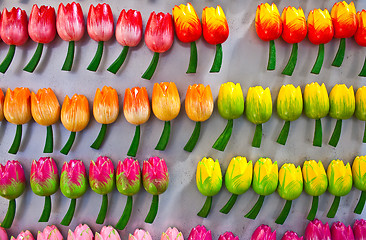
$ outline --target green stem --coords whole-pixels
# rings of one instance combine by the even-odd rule
[[[206,200],[203,206],[200,211],[199,211],[197,215],[204,218],[208,218],[207,217],[211,209],[212,203],[212,196],[208,196],[207,195]]]
[[[197,49],[195,41],[194,41],[190,43],[190,59],[188,69],[186,73],[196,73],[197,65],[197,58],[198,60],[197,53]]]
[[[105,194],[103,196],[102,204],[97,218],[96,221],[97,224],[103,224],[105,220],[106,215],[108,207],[108,196],[109,195]]]
[[[354,208],[354,213],[359,214],[361,214],[364,208],[364,207],[366,200],[366,191],[362,191],[361,194],[360,198],[355,209]]]
[[[22,126],[20,123],[18,126],[17,124],[16,132],[13,142],[8,152],[8,153],[15,154],[18,152],[20,146],[22,135]]]
[[[294,43],[292,47],[292,51],[288,62],[285,68],[282,73],[282,74],[290,76],[292,76],[294,70],[297,62],[298,50],[298,43]]]
[[[339,47],[336,55],[332,63],[332,66],[339,67],[340,67],[343,61],[345,53],[346,42],[345,38],[341,38],[340,41]]]
[[[233,119],[229,119],[226,126],[224,130],[215,142],[213,146],[211,147],[213,148],[220,151],[224,151],[230,139],[232,133],[233,125]]]
[[[321,119],[316,119],[315,129],[314,133],[313,146],[321,147],[322,145],[322,128]]]
[[[115,227],[116,229],[121,230],[125,229],[126,226],[130,218],[132,210],[133,203],[133,199],[132,196],[128,196],[126,204],[122,215]]]
[[[155,148],[155,150],[157,150],[164,151],[168,143],[170,135],[171,127],[170,121],[165,121],[164,128],[158,143]]]
[[[221,213],[228,214],[234,205],[237,199],[238,195],[236,194],[232,194],[230,198],[226,204],[220,211]]]
[[[362,77],[366,77],[366,56],[364,62],[364,63],[361,71],[358,76]]]
[[[25,71],[32,73],[34,71],[38,64],[40,60],[42,53],[44,44],[42,43],[38,43],[37,48],[33,56],[29,62],[23,69]]]
[[[311,208],[307,217],[308,220],[311,221],[315,219],[318,207],[319,197],[320,196],[313,196],[312,204]]]
[[[61,220],[61,225],[68,226],[69,226],[71,222],[74,215],[76,204],[76,199],[71,199],[71,201],[67,212],[62,221]]]
[[[139,146],[140,136],[140,125],[136,125],[134,136],[131,144],[127,154],[129,156],[135,157]]]
[[[49,196],[45,196],[45,201],[43,211],[41,216],[39,220],[37,221],[40,222],[48,222],[50,217],[51,209],[51,197]]]
[[[252,147],[260,148],[262,137],[262,124],[257,124],[256,127],[254,136],[252,142]]]
[[[292,200],[287,200],[285,205],[280,214],[276,220],[275,223],[280,224],[282,225],[285,221],[287,218],[291,208],[292,202]]]
[[[1,227],[6,228],[4,229],[9,229],[12,225],[15,216],[16,210],[16,204],[15,199],[11,199],[13,200],[9,200],[9,203],[7,212],[5,217],[2,223],[1,222]]]
[[[210,71],[212,73],[221,71],[220,70],[222,65],[222,61],[223,55],[222,46],[221,44],[217,44],[216,47],[216,51],[214,61]]]
[[[145,222],[150,224],[153,223],[154,220],[157,214],[158,210],[159,199],[159,195],[153,195],[152,203],[151,204],[150,209],[146,218],[145,217]]]
[[[269,43],[270,43],[269,46],[269,56],[268,61],[267,70],[275,70],[276,62],[276,51],[275,44],[274,40],[270,40]]]
[[[47,131],[46,140],[43,152],[46,153],[52,153],[53,151],[53,134],[52,125],[48,125],[50,126],[47,126]]]
[[[94,57],[93,58],[91,62],[87,68],[87,70],[96,72],[95,71],[98,69],[102,57],[103,51],[104,42],[103,41],[99,41],[101,42],[98,42],[98,47]]]
[[[311,73],[315,74],[319,74],[323,64],[324,58],[324,44],[319,44],[318,54],[316,60],[316,61],[311,71]]]
[[[201,122],[196,122],[196,124],[193,132],[189,140],[185,146],[184,149],[185,151],[192,152],[195,147],[198,140],[200,134]]]
[[[107,128],[107,124],[102,124],[101,128],[97,137],[93,143],[90,147],[97,150],[100,148],[104,140],[106,133]]]
[[[69,136],[68,140],[64,146],[61,150],[60,152],[65,155],[67,155],[69,152],[74,142],[76,134],[76,132],[70,132],[70,136]]]
[[[127,56],[128,50],[129,50],[129,46],[124,46],[122,51],[116,60],[109,66],[107,70],[112,73],[114,74],[118,73],[117,72],[120,68],[124,62]]]
[[[142,76],[143,80],[144,79],[150,80],[152,77],[156,69],[158,63],[159,57],[159,53],[155,52],[154,53],[153,58],[150,63],[150,64],[145,72]]]
[[[1,64],[0,65],[0,71],[1,73],[5,73],[9,67],[13,59],[15,51],[16,46],[14,45],[10,45],[9,48],[8,52],[5,58]]]
[[[365,123],[364,134],[363,139],[363,143],[366,143],[366,121]]]
[[[245,216],[247,218],[255,220],[257,216],[263,204],[265,196],[264,195],[260,195],[257,201],[253,207]]]
[[[67,55],[63,65],[62,68],[63,71],[71,71],[72,66],[73,64],[75,48],[75,42],[73,41],[69,41]]]
[[[334,218],[337,212],[339,205],[340,201],[340,197],[339,196],[335,196],[334,200],[328,213],[327,212],[327,217],[330,218]]]
[[[285,145],[287,140],[290,128],[290,121],[286,121],[281,131],[279,137],[278,135],[277,143],[282,144],[280,145]]]
[[[330,145],[334,147],[336,147],[339,141],[341,133],[342,123],[342,119],[337,119],[336,125],[334,129],[333,133],[329,142],[329,146]]]

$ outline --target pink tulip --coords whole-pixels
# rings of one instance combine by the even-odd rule
[[[355,239],[351,226],[346,227],[344,224],[344,223],[338,221],[338,222],[333,223],[332,227],[331,228],[331,236],[332,240],[353,240]]]
[[[117,231],[111,226],[104,226],[101,230],[100,235],[97,231],[95,234],[95,240],[121,240],[121,239]]]
[[[263,224],[256,229],[251,237],[251,240],[276,240],[276,230],[275,230],[272,232],[271,228],[268,226]]]
[[[234,235],[232,232],[225,232],[224,234],[220,235],[218,240],[239,240],[239,237]]]
[[[13,237],[12,236],[11,240],[15,239],[13,240],[34,240],[34,238],[31,232],[27,230],[25,232],[23,231],[18,235],[16,239]]]
[[[319,220],[317,219],[312,220],[314,221],[309,222],[306,228],[304,238],[305,236],[305,240],[331,240],[331,235],[328,223],[324,224]]]
[[[8,238],[6,230],[4,228],[0,227],[0,240],[8,240]]]
[[[65,41],[79,41],[83,37],[85,30],[85,24],[82,9],[79,3],[72,2],[71,4],[69,3],[64,6],[64,4],[60,3],[58,8],[56,24],[58,35]]]
[[[282,238],[280,239],[283,240],[303,240],[303,237],[299,237],[296,232],[290,231],[286,231]]]
[[[366,221],[363,219],[359,219],[361,220],[356,220],[353,226],[353,231],[355,239],[356,240],[366,240]]]
[[[63,236],[62,235],[55,225],[51,225],[53,226],[48,226],[45,228],[44,228],[43,232],[38,231],[37,240],[51,240],[49,239],[56,240],[63,240]]]
[[[89,227],[89,226],[85,224],[81,224],[76,227],[74,232],[71,231],[71,229],[69,230],[67,240],[93,240],[94,238],[93,232],[92,231]]]
[[[135,230],[133,235],[131,234],[129,234],[129,236],[128,240],[152,240],[152,238],[148,231],[144,231],[143,229],[137,229]]]
[[[188,240],[212,240],[212,235],[210,230],[207,231],[204,225],[197,225],[194,229],[193,227],[189,235]]]
[[[177,228],[173,227],[174,228],[169,227],[166,231],[162,233],[161,240],[184,240],[183,234]],[[237,240],[236,238],[235,240]]]

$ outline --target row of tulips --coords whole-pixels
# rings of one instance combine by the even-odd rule
[[[361,121],[366,121],[366,86],[359,88],[355,94],[352,86],[348,88],[343,84],[336,84],[332,89],[329,95],[324,84],[314,82],[305,86],[303,95],[299,86],[295,88],[292,84],[282,86],[277,97],[277,113],[285,122],[277,140],[277,142],[285,146],[290,128],[290,122],[299,118],[304,110],[306,116],[316,121],[313,144],[315,146],[322,146],[322,133],[321,118],[328,115],[337,120],[329,145],[336,147],[341,136],[342,120],[350,118],[354,115]],[[60,119],[65,128],[71,132],[68,140],[60,153],[68,154],[73,144],[76,134],[86,128],[90,119],[89,104],[87,98],[83,95],[75,94],[71,99],[66,95],[61,109],[56,96],[50,88],[39,89],[37,93],[30,93],[29,88],[15,88],[14,90],[8,89],[4,98],[3,94],[0,90],[0,121],[5,117],[11,123],[17,125],[17,131],[9,153],[16,154],[20,146],[22,131],[22,125],[28,122],[33,118],[39,124],[47,127],[47,134],[44,152],[49,153],[53,152],[53,139],[52,126]],[[228,120],[226,127],[213,145],[214,149],[224,151],[232,134],[233,120],[242,116],[245,106],[247,119],[257,125],[251,146],[259,148],[261,144],[262,134],[262,124],[268,121],[272,114],[272,100],[270,89],[259,86],[248,88],[245,105],[242,90],[239,83],[226,82],[220,86],[217,103],[219,112],[222,117]],[[171,121],[177,117],[180,111],[181,102],[177,87],[174,82],[154,83],[151,102],[153,114],[160,120],[165,121],[164,128],[155,150],[165,150],[169,141],[171,128]],[[209,119],[212,114],[214,105],[211,89],[209,85],[195,84],[188,87],[185,99],[185,109],[188,117],[196,123],[193,133],[184,148],[187,152],[192,152],[199,138],[201,123]],[[145,87],[136,87],[125,90],[123,106],[124,115],[127,121],[136,126],[135,134],[127,154],[129,156],[136,156],[140,138],[140,125],[148,121],[150,117],[150,104],[148,94]],[[101,148],[107,129],[107,125],[115,122],[119,114],[119,103],[117,91],[110,87],[104,86],[101,91],[98,87],[95,95],[93,105],[93,114],[96,121],[102,124],[99,134],[91,147],[97,149]],[[366,129],[362,142],[366,142]]]
[[[311,71],[314,74],[319,74],[324,61],[324,44],[329,43],[333,38],[340,38],[340,43],[339,48],[331,66],[340,67],[344,59],[346,43],[345,39],[353,36],[358,45],[366,47],[366,10],[359,11],[357,14],[353,1],[349,5],[344,1],[334,4],[330,15],[327,9],[322,10],[318,9],[311,10],[306,21],[304,13],[301,7],[297,9],[291,6],[284,8],[281,16],[275,4],[262,3],[257,7],[255,20],[256,32],[261,40],[270,42],[269,55],[267,70],[274,70],[276,63],[276,53],[274,40],[281,36],[284,41],[293,45],[291,55],[287,64],[282,74],[291,76],[295,68],[297,60],[298,43],[305,39],[306,35],[311,43],[319,46],[318,55],[315,63]],[[366,59],[359,76],[366,77]]]
[[[79,3],[72,2],[65,5],[60,3],[56,18],[55,9],[50,6],[41,6],[33,5],[28,22],[26,12],[19,8],[12,8],[9,12],[5,7],[2,13],[0,34],[3,41],[10,46],[8,54],[0,65],[0,72],[5,73],[13,58],[15,51],[15,46],[23,45],[29,37],[38,44],[35,54],[23,70],[30,72],[34,71],[40,60],[44,44],[50,43],[55,37],[57,32],[62,40],[69,42],[68,52],[62,70],[70,71],[72,67],[74,56],[75,42],[80,40],[83,36],[85,31],[85,23],[82,9]],[[203,32],[204,39],[210,44],[216,45],[216,53],[211,72],[220,72],[222,60],[222,49],[221,45],[228,38],[229,30],[225,15],[221,7],[213,8],[204,7],[202,15],[202,26],[197,14],[192,5],[188,3],[187,5],[182,4],[173,8],[173,20],[170,13],[158,13],[152,12],[147,23],[144,37],[147,47],[154,52],[154,57],[142,78],[150,80],[158,64],[159,54],[168,51],[172,45],[174,40],[173,21],[178,39],[183,42],[191,44],[191,56],[187,73],[195,73],[197,66],[197,50],[195,42],[200,38]],[[98,49],[87,70],[96,71],[100,63],[103,52],[103,46],[105,42],[111,39],[114,33],[114,23],[112,10],[106,2],[96,6],[90,5],[86,26],[89,36],[98,43]],[[139,11],[131,9],[127,11],[123,9],[120,14],[117,22],[115,34],[118,42],[124,47],[119,56],[107,70],[115,74],[119,70],[126,58],[129,48],[137,46],[142,38],[142,17]]]
[[[361,191],[361,196],[354,212],[361,215],[366,199],[366,156],[358,156],[354,159],[351,170],[349,162],[345,165],[342,160],[333,160],[329,165],[326,172],[321,161],[310,160],[305,161],[302,168],[291,163],[284,163],[278,171],[277,161],[273,163],[271,159],[267,158],[261,158],[254,164],[254,171],[252,161],[248,162],[246,157],[233,157],[229,164],[225,174],[225,185],[227,189],[232,195],[225,206],[219,211],[225,214],[229,213],[236,201],[238,196],[245,193],[251,187],[260,196],[254,206],[244,217],[251,219],[256,218],[263,204],[265,197],[277,191],[280,197],[286,200],[284,208],[275,222],[280,225],[284,223],[291,209],[292,201],[298,198],[304,189],[307,194],[313,197],[313,203],[307,218],[309,220],[315,219],[318,206],[319,196],[326,192],[326,190],[335,196],[333,203],[327,215],[328,218],[333,218],[337,211],[341,197],[346,195],[352,190],[352,185]],[[197,215],[206,218],[210,212],[213,196],[219,193],[222,186],[222,174],[219,161],[204,157],[197,165],[196,178],[197,187],[200,193],[207,197],[204,205]]]
[[[115,171],[112,161],[107,157],[100,156],[95,162],[91,160],[89,170],[89,184],[91,189],[98,194],[103,196],[102,204],[97,218],[95,223],[103,224],[105,219],[108,207],[108,194],[116,187],[120,193],[128,197],[125,208],[121,217],[115,227],[120,230],[124,229],[128,222],[131,215],[133,202],[132,196],[138,193],[142,183],[146,191],[154,196],[145,222],[152,223],[157,215],[158,209],[159,195],[165,192],[169,184],[169,175],[165,160],[157,157],[152,157],[143,162],[142,172],[138,161],[131,158],[127,158],[123,161],[119,161]],[[51,195],[57,192],[59,188],[64,196],[71,199],[69,208],[61,224],[67,226],[71,223],[76,207],[76,199],[82,197],[87,190],[87,185],[88,179],[85,167],[81,160],[72,160],[68,162],[64,162],[60,177],[54,159],[47,157],[41,157],[38,161],[33,160],[31,168],[30,179],[31,190],[37,195],[46,197],[43,212],[38,222],[48,222],[51,211]],[[22,166],[17,160],[9,161],[4,165],[0,164],[0,196],[9,200],[9,207],[6,215],[0,226],[4,228],[10,228],[14,218],[16,210],[16,204],[15,199],[22,195],[25,189],[26,181],[24,171]]]

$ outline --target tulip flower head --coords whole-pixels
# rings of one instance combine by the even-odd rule
[[[79,3],[71,2],[73,3],[67,3],[66,6],[62,3],[59,4],[56,21],[56,27],[58,34],[62,40],[69,42],[69,45],[67,55],[63,65],[62,70],[66,71],[70,71],[72,67],[74,57],[75,45],[75,41],[79,41],[83,36],[85,32],[85,24],[82,9]]]
[[[62,235],[55,225],[51,225],[53,226],[48,226],[42,231],[44,232],[38,231],[37,240],[46,240],[50,239],[55,240],[63,240],[63,236]]]
[[[329,240],[333,239],[331,237],[330,229],[328,223],[323,224],[320,220],[316,219],[313,219],[315,220],[309,222],[306,228],[304,237],[306,238],[304,239],[320,239]]]
[[[184,240],[184,238],[182,232],[180,232],[177,228],[173,227],[174,228],[169,227],[166,231],[162,233],[161,240]]]
[[[356,240],[361,240],[365,239],[366,235],[366,221],[363,219],[359,219],[361,220],[356,220],[353,226],[353,230],[354,236]]]
[[[225,232],[225,233],[220,235],[219,238],[219,240],[239,240],[239,237],[234,235],[232,232]]]
[[[207,230],[204,225],[197,225],[196,227],[192,228],[188,238],[188,240],[212,240],[212,237],[211,230]]]
[[[50,43],[54,39],[56,35],[56,18],[55,9],[52,7],[43,5],[39,7],[35,4],[34,4],[31,11],[29,18],[28,28],[28,32],[30,37],[33,41],[38,43],[37,48],[33,56],[26,66],[25,66],[23,70],[32,73],[37,66],[40,60],[42,53],[44,44]]]
[[[357,119],[362,121],[366,121],[366,86],[361,86],[363,87],[358,88],[355,98],[355,115]],[[365,127],[363,139],[363,143],[366,143],[366,124]]]
[[[353,240],[355,239],[354,236],[351,226],[345,226],[344,223],[338,221],[338,222],[333,223],[332,227],[331,228],[331,232],[332,240],[341,240],[346,239]]]
[[[11,237],[11,240],[34,240],[34,238],[32,234],[29,230],[25,230],[27,231],[22,231],[22,232],[18,234],[17,238]],[[5,240],[7,239],[6,237]]]
[[[126,119],[129,123],[136,125],[135,129],[135,133],[134,137],[127,154],[129,156],[135,157],[138,149],[140,137],[140,125],[148,121],[149,117],[150,117],[151,111],[149,99],[147,91],[145,87],[135,87],[131,89],[127,88],[125,91],[123,106],[123,112]]]
[[[6,230],[4,228],[0,227],[0,239],[3,240],[8,240],[8,238]]]
[[[283,240],[303,240],[303,239],[302,235],[301,237],[298,236],[296,232],[290,231],[286,231],[282,238],[280,239]]]
[[[251,240],[276,240],[276,230],[275,230],[272,232],[271,228],[268,226],[263,224],[256,229],[251,237]]]
[[[189,86],[187,90],[185,101],[185,108],[187,115],[191,120],[196,122],[195,128],[189,140],[183,149],[189,152],[192,152],[198,140],[200,134],[201,122],[205,121],[210,118],[212,114],[214,105],[213,100],[211,89],[209,85],[205,86],[202,84],[195,84]]]
[[[123,46],[123,50],[119,56],[112,64],[107,70],[115,74],[116,74],[124,62],[126,58],[129,48],[137,46],[140,42],[142,38],[142,19],[140,11],[130,9],[126,12],[124,8],[120,14],[117,22],[116,29],[116,38],[119,43]]]
[[[158,209],[159,195],[165,192],[168,187],[169,183],[169,175],[167,166],[163,158],[156,157],[150,157],[148,161],[143,161],[142,178],[144,187],[147,192],[153,195],[153,198],[149,213],[145,219],[145,222],[149,223],[153,222],[156,216]]]
[[[95,235],[95,240],[121,240],[120,236],[119,235],[118,231],[111,226],[103,226],[103,227],[100,232],[101,233],[96,232]]]
[[[133,234],[134,235],[130,234],[129,235],[128,240],[152,240],[152,238],[149,232],[142,229],[136,229]]]
[[[365,204],[366,198],[366,156],[357,156],[354,160],[352,166],[352,173],[354,186],[359,190],[362,191],[360,196],[359,201],[354,211],[355,213],[360,214],[361,214]]]
[[[361,46],[366,47],[366,11],[364,8],[362,11],[358,11],[356,14],[357,24],[358,22],[357,30],[354,36],[354,38],[357,44]],[[361,71],[358,76],[363,77],[365,77],[366,75],[366,65],[364,62],[364,64]]]
[[[92,240],[94,239],[94,235],[92,231],[89,227],[88,225],[84,224],[79,224],[72,233],[71,229],[69,229],[68,234],[67,240],[78,240],[80,239],[85,240]]]
[[[101,89],[97,88],[93,104],[93,115],[97,122],[102,124],[102,126],[98,135],[98,136],[91,146],[91,148],[95,149],[99,149],[104,140],[105,134],[107,129],[107,125],[115,122],[118,116],[119,112],[119,108],[118,95],[116,90],[111,87],[105,86]]]
[[[113,14],[111,8],[106,2],[102,4],[98,4],[97,6],[91,5],[90,6],[87,18],[87,31],[90,37],[94,40],[98,42],[98,47],[95,55],[87,69],[95,72],[98,68],[102,57],[103,51],[104,42],[112,38],[114,29],[114,25]]]
[[[4,119],[4,94],[2,90],[0,88],[0,121],[3,121]]]

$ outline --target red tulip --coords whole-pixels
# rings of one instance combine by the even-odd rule
[[[128,53],[129,47],[133,47],[137,46],[140,42],[142,38],[142,19],[140,11],[130,9],[127,12],[123,9],[121,12],[117,22],[116,29],[116,38],[119,43],[123,46],[123,50],[119,56],[107,70],[115,74],[119,69],[122,65]]]
[[[9,13],[5,7],[1,16],[1,26],[0,30],[2,39],[6,44],[10,45],[8,53],[6,57],[3,61],[0,66],[0,72],[5,73],[9,66],[12,61],[15,51],[15,46],[23,45],[27,41],[28,37],[28,31],[27,26],[28,22],[26,13],[23,9],[13,7]]]
[[[51,42],[55,38],[56,32],[56,23],[55,25],[56,20],[55,9],[52,7],[43,5],[39,8],[35,3],[32,8],[31,13],[29,19],[28,30],[30,38],[34,41],[38,43],[37,49],[32,58],[27,65],[23,70],[29,72],[33,72],[38,64],[41,56],[43,48],[43,44]]]
[[[173,29],[173,23],[171,15],[168,13],[165,14],[161,12],[157,14],[153,11],[150,15],[149,19],[146,26],[145,35],[145,42],[147,46],[150,50],[154,52],[153,58],[148,68],[143,75],[142,78],[150,80],[156,69],[159,57],[159,53],[163,53],[170,49],[173,43],[174,38]]]
[[[99,4],[95,7],[92,5],[90,5],[89,11],[87,19],[87,30],[90,37],[94,40],[98,42],[98,48],[96,53],[92,61],[89,65],[87,69],[91,71],[96,71],[100,63],[103,51],[104,41],[108,41],[113,35],[114,25],[113,14],[111,9],[109,5],[105,3]]]
[[[72,2],[74,3],[68,3],[65,7],[63,3],[60,3],[57,14],[56,24],[58,35],[65,41],[69,41],[69,46],[67,56],[63,65],[62,70],[69,71],[71,70],[72,65],[74,57],[74,42],[80,40],[83,36],[85,32],[85,24],[82,9],[79,3]]]
[[[354,38],[358,45],[365,47],[366,47],[366,11],[364,8],[362,11],[358,11],[356,14],[356,17],[358,24],[357,30],[354,36]],[[366,77],[366,61],[365,61],[362,69],[359,75],[359,76]]]

